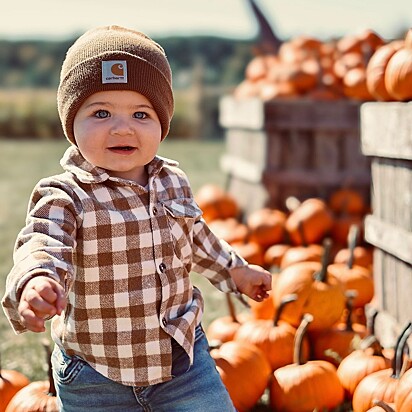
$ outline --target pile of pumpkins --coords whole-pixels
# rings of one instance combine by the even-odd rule
[[[412,99],[412,29],[401,39],[387,41],[374,31],[366,29],[357,34],[345,36],[336,40],[322,41],[316,38],[302,35],[282,43],[276,54],[268,54],[256,55],[246,66],[244,80],[234,89],[234,96],[239,98],[258,97],[264,101],[281,98],[308,98],[318,100],[352,99],[362,101],[407,101]]]
[[[219,317],[208,325],[207,334],[218,370],[238,411],[250,411],[265,399],[266,410],[292,412],[311,412],[315,410],[343,410],[344,405],[355,412],[378,411],[412,412],[412,373],[409,369],[412,363],[404,353],[408,347],[406,342],[412,330],[412,323],[407,324],[400,335],[396,348],[383,348],[374,334],[374,322],[377,312],[373,309],[374,289],[372,269],[373,252],[363,240],[363,219],[370,209],[359,192],[349,188],[338,189],[327,200],[312,198],[300,202],[296,199],[288,199],[288,212],[279,209],[263,208],[241,218],[241,212],[234,198],[225,190],[214,184],[206,184],[197,191],[195,197],[211,230],[230,244],[251,263],[259,264],[272,272],[272,290],[268,299],[260,303],[250,300],[248,309],[237,314],[231,296],[227,295],[228,315]]]
[[[43,380],[30,382],[29,378],[19,371],[10,369],[2,369],[0,364],[0,412],[59,412],[59,408],[52,374],[51,361],[51,352],[49,343],[46,339],[43,343],[46,353],[46,359],[48,367],[48,380]]]

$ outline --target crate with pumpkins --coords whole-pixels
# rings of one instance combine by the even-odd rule
[[[246,69],[245,79],[232,94],[221,99],[220,116],[226,135],[226,150],[222,158],[222,168],[227,174],[227,186],[204,185],[195,195],[211,228],[250,261],[268,268],[273,275],[271,296],[262,303],[249,302],[250,308],[242,311],[227,297],[227,313],[211,322],[207,331],[218,370],[238,410],[308,411],[321,410],[348,411],[412,411],[412,374],[410,357],[412,269],[412,102],[412,28],[401,40],[385,41],[372,30],[326,43],[313,38],[301,37],[283,43],[277,55],[257,55]]]

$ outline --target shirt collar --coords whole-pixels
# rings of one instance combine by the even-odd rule
[[[63,169],[75,175],[82,183],[101,183],[108,180],[126,182],[130,183],[130,181],[110,176],[110,174],[104,169],[93,165],[84,158],[80,152],[77,146],[71,145],[64,154],[60,162]],[[157,176],[161,170],[165,165],[170,166],[178,166],[179,162],[156,155],[153,160],[147,165],[149,176]]]

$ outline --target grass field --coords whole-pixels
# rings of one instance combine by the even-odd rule
[[[66,141],[35,141],[31,140],[23,141],[0,140],[0,294],[4,294],[6,276],[12,265],[12,252],[16,236],[23,224],[29,196],[34,185],[41,177],[61,172],[59,160],[67,145]],[[225,178],[219,167],[219,160],[225,145],[222,141],[198,141],[176,140],[169,138],[162,145],[160,151],[161,155],[178,160],[189,177],[195,192],[203,184],[209,182],[223,185]],[[45,357],[41,343],[44,338],[49,339],[49,333],[37,334],[31,332],[16,336],[10,327],[1,309],[0,314],[0,351],[3,368],[20,370],[31,379],[46,379]],[[203,291],[205,298],[205,309],[204,326],[208,325],[213,318],[226,313],[224,295],[199,276],[194,274],[193,281]]]

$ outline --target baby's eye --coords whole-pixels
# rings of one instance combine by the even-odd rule
[[[94,113],[95,118],[96,117],[102,119],[109,117],[110,117],[110,113],[106,110],[99,110]]]
[[[147,113],[143,112],[135,112],[133,116],[138,119],[146,119],[144,118],[148,117]]]

